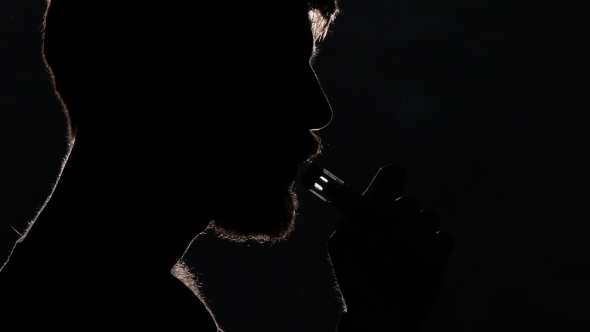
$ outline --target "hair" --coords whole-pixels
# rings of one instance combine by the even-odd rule
[[[315,42],[320,41],[325,38],[328,32],[329,27],[334,21],[336,17],[339,13],[339,9],[338,5],[337,0],[325,0],[327,1],[318,0],[309,3],[309,17],[311,25],[312,30],[314,34]]]
[[[92,2],[76,0],[48,0],[43,27],[43,57],[51,76],[55,91],[61,102],[68,122],[70,140],[74,140],[77,126],[85,124],[87,130],[90,126],[99,128],[107,124],[99,121],[108,121],[111,126],[124,116],[116,110],[123,110],[131,87],[151,71],[145,52],[160,41],[173,44],[183,52],[202,55],[217,48],[224,40],[240,33],[232,29],[230,22],[249,24],[247,20],[259,20],[261,16],[282,20],[296,15],[287,12],[306,6],[315,43],[323,39],[339,11],[337,0],[318,0],[307,2],[302,0],[280,1],[261,0],[255,3],[235,0],[215,2],[187,2],[183,0],[172,0],[167,2],[138,0]],[[136,118],[144,115],[136,113]]]

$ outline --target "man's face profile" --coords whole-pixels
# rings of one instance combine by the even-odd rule
[[[246,34],[239,36],[248,42],[239,45],[255,51],[245,53],[234,49],[241,59],[236,62],[236,67],[228,66],[224,73],[240,76],[224,80],[225,89],[229,89],[231,96],[221,109],[228,110],[225,119],[219,119],[216,126],[218,130],[212,135],[220,141],[229,143],[218,147],[213,153],[229,167],[225,176],[216,177],[224,187],[215,187],[225,191],[217,194],[223,205],[214,217],[214,225],[219,235],[235,241],[250,239],[262,241],[274,241],[282,239],[293,230],[297,204],[297,200],[293,188],[297,165],[319,152],[320,141],[310,130],[319,129],[327,125],[331,118],[331,110],[309,63],[314,47],[314,39],[306,12],[301,11],[297,20],[280,22],[280,32],[256,42]]]
[[[306,6],[291,5],[282,10],[291,11],[284,16],[270,16],[268,12],[250,14],[231,24],[232,28],[217,41],[215,47],[208,48],[205,59],[167,51],[166,70],[161,77],[156,77],[155,89],[169,91],[165,96],[171,106],[182,112],[179,117],[190,116],[194,127],[185,129],[194,143],[188,145],[195,160],[199,160],[196,186],[208,196],[216,231],[223,237],[236,241],[252,239],[260,241],[274,241],[282,239],[293,229],[297,201],[293,188],[297,165],[319,152],[319,140],[312,131],[326,126],[331,119],[331,109],[309,62],[315,42]],[[179,57],[187,59],[179,62]]]
[[[292,230],[297,202],[292,189],[298,164],[318,153],[321,144],[313,132],[330,123],[332,115],[330,106],[309,63],[316,41],[331,18],[327,2],[320,5],[313,21],[307,1],[264,2],[229,2],[188,5],[184,2],[170,2],[165,5],[128,3],[114,11],[110,8],[73,2],[67,3],[71,11],[89,13],[94,16],[48,16],[61,24],[46,23],[45,58],[52,72],[56,88],[67,107],[70,121],[76,133],[76,147],[86,143],[87,150],[119,163],[106,162],[111,174],[121,176],[140,207],[151,203],[166,206],[161,213],[167,220],[165,226],[171,229],[192,222],[184,215],[193,210],[208,216],[222,236],[239,241],[250,239],[275,241],[283,238]],[[80,40],[70,26],[84,27],[87,39]],[[65,2],[55,2],[54,11],[60,14],[59,6]],[[154,178],[154,169],[158,171],[156,183],[145,180]]]

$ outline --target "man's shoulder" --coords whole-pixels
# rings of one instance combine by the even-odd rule
[[[19,254],[17,246],[14,256],[0,274],[0,299],[4,312],[0,317],[0,321],[10,321],[23,327],[30,326],[48,327],[55,326],[63,330],[86,328],[111,328],[116,325],[122,329],[145,330],[167,330],[179,328],[188,328],[198,331],[215,331],[216,327],[211,315],[195,294],[179,280],[170,274],[154,272],[141,257],[129,261],[129,253],[120,252],[122,257],[107,260],[112,254],[123,249],[114,246],[73,254],[66,259],[57,253],[39,253],[35,259]]]

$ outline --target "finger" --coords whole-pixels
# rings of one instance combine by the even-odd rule
[[[440,220],[439,216],[431,210],[422,210],[419,214],[416,223],[414,238],[414,249],[419,251],[430,241],[435,237],[437,230],[439,226]]]
[[[416,232],[417,221],[421,210],[421,203],[416,199],[409,196],[404,196],[395,200],[392,209],[393,216],[391,224],[399,233],[401,235],[405,237]]]
[[[436,268],[443,264],[445,264],[452,251],[454,247],[454,238],[448,232],[444,231],[438,231],[435,236],[432,240],[428,249],[427,260],[427,265],[431,268]]]
[[[420,233],[418,225],[418,221],[421,209],[421,205],[419,201],[412,197],[408,196],[404,196],[399,198],[391,203],[382,205],[377,208],[378,213],[381,218],[379,218],[377,238],[380,241],[379,248],[383,250],[388,250],[388,248],[399,248],[393,250],[399,250],[400,248],[409,249],[416,249],[417,237]]]
[[[437,232],[440,222],[440,218],[436,213],[431,210],[423,210],[420,212],[419,221],[422,232],[433,235]]]
[[[421,206],[420,202],[416,199],[410,196],[405,196],[397,198],[394,202],[394,206],[393,207],[394,211],[400,214],[406,215],[407,214],[418,215],[421,210]]]
[[[373,179],[371,183],[363,194],[363,196],[368,198],[371,200],[378,202],[384,201],[388,199],[394,199],[401,196],[407,179],[407,171],[402,167],[395,164],[391,164],[381,168]]]
[[[454,238],[448,233],[440,230],[430,242],[430,246],[426,252],[426,259],[422,261],[424,265],[417,269],[413,278],[416,282],[412,290],[412,297],[416,300],[415,307],[410,305],[412,311],[426,314],[428,310],[432,305],[439,291],[441,283],[448,266],[448,259],[454,245]],[[424,317],[418,320],[423,322]]]
[[[455,241],[453,236],[449,233],[445,231],[437,231],[436,236],[437,239],[440,244],[444,254],[448,257],[450,255],[454,247]]]
[[[429,295],[430,303],[434,302],[443,278],[448,266],[448,260],[454,246],[454,239],[450,234],[444,231],[438,231],[435,236],[433,246],[431,249],[430,261],[425,274],[429,277],[429,283],[430,287],[425,287],[425,289]]]
[[[439,231],[420,249],[416,259],[416,270],[418,274],[428,275],[432,277],[438,276],[440,271],[441,278],[446,269],[447,263],[454,246],[454,239],[450,234],[444,231]]]

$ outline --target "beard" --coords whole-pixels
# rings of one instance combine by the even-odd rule
[[[210,226],[221,238],[240,243],[248,241],[267,242],[275,243],[286,239],[294,229],[298,201],[294,189],[294,182],[286,187],[262,190],[259,186],[256,190],[250,190],[231,200],[226,200],[225,208],[217,213]]]
[[[212,185],[207,188],[221,188],[222,192],[217,189],[212,189],[216,198],[213,219],[210,226],[220,237],[235,242],[245,242],[251,240],[259,242],[268,242],[275,243],[286,239],[294,229],[296,215],[299,204],[294,190],[295,182],[283,180],[289,178],[294,179],[296,173],[288,174],[290,168],[278,165],[292,165],[296,171],[296,164],[290,161],[291,157],[281,159],[286,162],[276,162],[276,154],[273,159],[267,162],[259,161],[251,161],[244,165],[257,165],[257,168],[235,167],[231,161],[217,165],[217,169],[210,174],[222,174],[215,177],[216,186]],[[308,161],[315,159],[321,152],[322,146],[320,137],[311,132],[300,141],[303,147],[298,162],[302,162],[306,156]],[[253,186],[251,179],[259,179]],[[297,149],[286,149],[291,152]],[[247,160],[246,156],[239,160]]]

